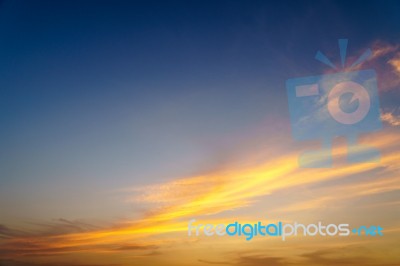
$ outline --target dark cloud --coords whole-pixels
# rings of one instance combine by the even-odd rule
[[[120,245],[117,247],[113,249],[116,250],[123,251],[138,250],[148,250],[157,249],[158,247],[154,245],[145,245],[131,244],[127,244],[125,245]]]
[[[34,226],[34,229],[27,231],[20,230],[11,228],[5,225],[0,224],[0,238],[6,239],[10,238],[21,237],[40,237],[61,235],[73,233],[80,233],[87,232],[95,230],[101,230],[102,227],[95,225],[82,221],[72,221],[65,219],[61,218],[59,219],[55,219],[50,222],[40,223],[36,222],[34,223],[32,222],[26,223]]]
[[[18,237],[22,236],[27,235],[27,233],[19,230],[12,229],[4,225],[0,224],[0,238],[6,239],[14,237]]]
[[[38,228],[37,234],[43,236],[53,235],[57,235],[73,233],[81,233],[90,231],[95,230],[99,230],[103,227],[98,226],[82,221],[77,220],[73,221],[61,218],[45,223],[30,223]]]
[[[0,257],[12,258],[19,257],[40,257],[62,255],[67,253],[71,253],[85,251],[90,251],[94,252],[99,251],[110,251],[121,252],[128,251],[132,252],[135,251],[145,253],[141,256],[150,256],[156,255],[160,254],[155,251],[159,247],[155,245],[146,245],[132,244],[124,245],[106,244],[102,245],[98,244],[94,246],[92,245],[86,245],[67,247],[51,247],[51,243],[45,242],[46,243],[34,242],[37,240],[31,240],[14,240],[5,242],[0,245]]]
[[[357,266],[361,265],[368,266],[394,266],[400,264],[386,264],[382,263],[382,261],[374,259],[370,250],[366,248],[358,247],[345,247],[341,248],[319,250],[301,255],[302,258],[306,259],[304,265],[327,266],[335,266],[339,265],[344,266]],[[365,254],[363,255],[353,255],[355,254]]]
[[[232,263],[221,261],[214,261],[199,259],[198,261],[203,263],[215,265],[232,265]]]
[[[346,257],[340,249],[335,250],[321,250],[301,255],[302,257],[308,260],[313,265],[324,265],[328,266],[333,265],[349,265],[347,266],[354,265],[371,265],[367,263],[370,261],[368,258],[360,256]]]
[[[12,241],[4,243],[0,245],[0,257],[12,258],[16,257],[27,256],[33,257],[42,256],[51,256],[63,254],[70,252],[78,251],[77,249],[72,247],[50,247],[44,244],[36,243],[30,240],[20,240],[16,241]]]
[[[0,225],[0,258],[13,259],[17,257],[40,257],[62,255],[68,253],[87,251],[91,252],[102,251],[112,251],[116,252],[133,251],[144,253],[142,256],[153,256],[158,246],[152,245],[146,245],[134,243],[92,244],[84,245],[60,246],[54,245],[54,241],[59,241],[58,237],[76,233],[94,232],[101,229],[100,227],[80,221],[71,221],[63,219],[59,219],[48,223],[34,223],[37,229],[29,232],[20,231],[11,229],[3,225]]]
[[[326,249],[317,250],[312,252],[305,253],[294,258],[288,257],[269,257],[257,255],[252,255],[240,256],[239,258],[223,261],[215,261],[200,259],[197,261],[204,263],[214,265],[262,266],[339,266],[337,265],[346,266],[357,266],[361,265],[366,266],[391,266],[400,265],[399,263],[384,263],[380,260],[374,258],[374,254],[370,249],[357,246],[346,246],[346,247]]]
[[[121,264],[83,264],[65,263],[38,263],[26,261],[8,260],[1,260],[0,258],[0,266],[121,266]]]
[[[224,261],[213,261],[201,259],[197,260],[200,262],[215,265],[234,265],[253,266],[279,266],[288,265],[290,264],[286,263],[284,258],[274,257],[251,256],[250,256],[242,256],[232,262]]]
[[[75,233],[87,232],[100,229],[100,227],[81,221],[72,221],[60,218],[47,223],[29,223],[30,225],[34,225],[35,229],[29,231],[24,231],[10,228],[4,225],[0,225],[0,250],[0,258],[13,258],[16,256],[49,256],[63,254],[70,252],[77,251],[77,247],[52,247],[52,237],[55,236],[70,234]]]
[[[276,257],[263,257],[243,256],[245,257],[240,257],[236,265],[251,266],[279,266],[288,265],[288,263],[286,263],[284,258]]]

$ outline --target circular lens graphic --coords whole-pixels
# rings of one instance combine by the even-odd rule
[[[354,124],[359,122],[368,114],[370,107],[371,102],[369,94],[365,88],[359,84],[352,81],[346,81],[337,84],[333,87],[328,96],[328,100],[327,107],[329,112],[334,119],[340,123],[349,125]],[[359,104],[357,109],[353,112],[348,113],[343,111],[340,106],[340,99],[342,95],[348,93],[352,93],[352,98],[350,102],[358,100]]]

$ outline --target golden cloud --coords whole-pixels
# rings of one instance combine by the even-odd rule
[[[392,126],[400,126],[400,116],[396,116],[394,113],[390,112],[383,112],[381,115],[381,120],[387,123]]]

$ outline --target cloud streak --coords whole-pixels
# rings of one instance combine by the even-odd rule
[[[295,206],[288,206],[293,210],[318,207],[322,204],[342,198],[353,197],[365,197],[371,195],[400,189],[399,180],[396,176],[400,166],[400,155],[397,151],[400,138],[397,134],[383,132],[366,141],[371,145],[380,148],[384,154],[381,164],[346,164],[328,169],[299,169],[297,163],[298,153],[284,153],[279,157],[272,158],[261,163],[255,162],[246,167],[238,169],[228,169],[200,176],[190,177],[162,184],[133,189],[141,195],[131,198],[139,204],[150,204],[153,208],[143,217],[133,221],[116,223],[115,225],[101,228],[80,222],[73,222],[66,220],[59,220],[54,224],[46,225],[47,230],[41,232],[32,232],[26,233],[3,226],[0,234],[3,238],[0,244],[0,254],[5,258],[12,259],[20,257],[30,257],[64,255],[77,253],[106,254],[128,252],[142,257],[153,256],[156,250],[181,241],[174,241],[174,233],[181,233],[187,230],[187,220],[196,217],[211,217],[218,214],[255,205],[261,197],[275,192],[310,184],[321,184],[330,180],[340,180],[350,176],[381,168],[388,174],[394,173],[392,177],[383,178],[360,184],[351,184],[324,189],[321,195],[312,202],[304,201]],[[345,145],[334,148],[333,154],[336,159],[345,158],[347,151]],[[258,265],[255,259],[243,261],[244,265]],[[272,265],[279,265],[280,260],[270,261]],[[216,217],[212,223],[217,223],[222,220]]]
[[[386,92],[384,91],[398,90],[400,85],[400,45],[396,44],[396,45],[387,43],[382,41],[375,41],[371,46],[373,52],[371,58],[370,58],[353,70],[369,68],[375,69],[377,71],[378,79],[378,87],[381,91]]]
[[[400,126],[400,115],[397,115],[393,112],[383,112],[381,115],[381,120],[392,126],[396,126],[394,127]]]

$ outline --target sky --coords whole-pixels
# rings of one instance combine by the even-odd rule
[[[149,265],[272,265],[399,265],[400,144],[400,4],[395,1],[11,1],[0,1],[0,265],[72,266]],[[332,168],[304,169],[298,166],[298,155],[311,147],[318,147],[318,141],[300,142],[292,138],[286,79],[337,73],[314,58],[320,50],[335,64],[340,65],[338,39],[348,39],[347,59],[350,65],[369,47],[372,56],[355,68],[376,70],[382,130],[360,135],[360,141],[380,149],[381,161],[374,163],[349,164],[346,160],[346,139],[340,136],[334,140],[334,163]],[[312,223],[321,220],[358,225],[379,224],[385,228],[385,235],[379,238],[357,237],[340,238],[300,237],[286,241],[258,238],[248,242],[241,238],[188,237],[187,226],[190,219],[216,224],[222,222],[263,220]]]

